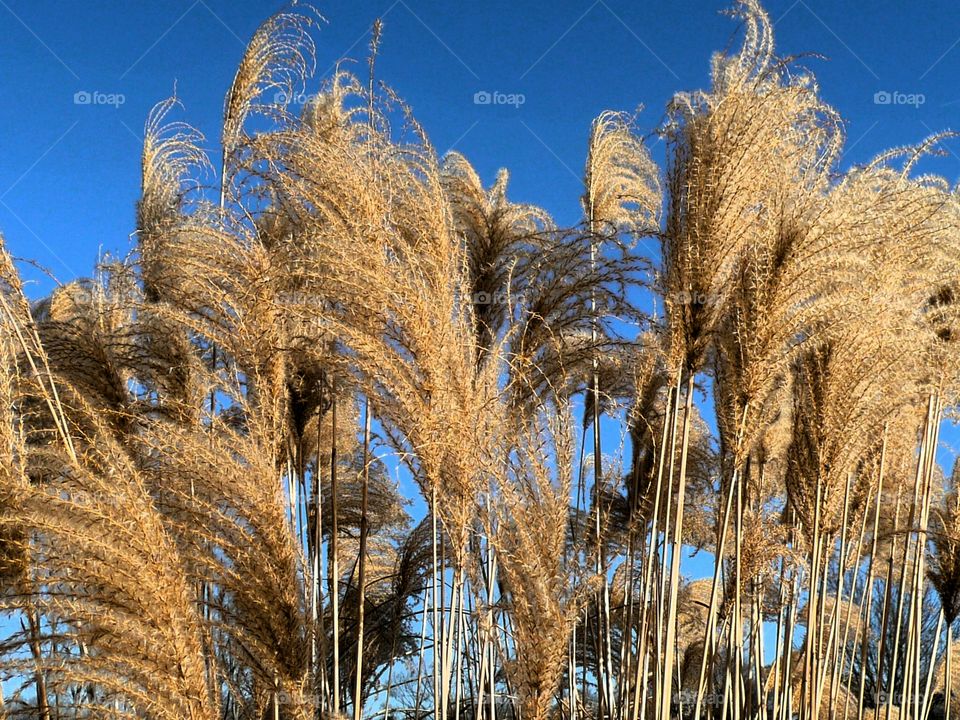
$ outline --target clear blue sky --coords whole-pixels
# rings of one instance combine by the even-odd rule
[[[329,21],[318,31],[318,75],[326,76],[341,57],[364,61],[372,20],[381,16],[386,24],[378,74],[406,99],[440,151],[453,147],[468,155],[488,183],[502,165],[512,170],[512,199],[542,204],[562,222],[575,222],[579,215],[580,176],[590,122],[601,110],[646,108],[639,119],[644,131],[656,127],[673,92],[706,86],[711,54],[730,45],[738,25],[720,14],[728,0],[698,0],[684,3],[589,0],[446,2],[435,0],[330,0],[313,4]],[[155,0],[148,2],[109,0],[0,0],[0,227],[13,254],[34,259],[64,280],[88,273],[100,250],[123,253],[130,248],[139,183],[140,136],[149,109],[176,89],[185,106],[179,117],[196,125],[215,145],[224,96],[247,40],[260,22],[282,5],[250,0]],[[862,162],[889,146],[915,142],[936,131],[960,126],[960,7],[948,0],[837,2],[830,0],[768,0],[780,54],[816,53],[825,57],[804,60],[818,75],[823,94],[847,120],[848,148],[843,164]],[[960,179],[960,142],[953,142],[947,155],[928,164],[954,182]],[[477,92],[523,94],[523,105],[476,104]],[[876,103],[877,92],[924,95],[922,104]],[[32,296],[49,291],[52,282],[28,268]],[[76,104],[76,93],[101,94],[89,104]],[[122,96],[122,104],[108,104],[111,96]]]
[[[541,204],[566,224],[579,217],[580,176],[590,121],[603,110],[647,107],[639,120],[646,131],[656,127],[673,92],[706,86],[711,53],[727,46],[737,27],[720,13],[728,1],[588,0],[445,2],[437,0],[330,0],[314,4],[329,22],[318,33],[318,71],[322,77],[342,57],[365,58],[370,22],[381,16],[386,26],[378,72],[410,105],[440,151],[454,147],[468,155],[488,183],[502,165],[512,170],[512,199]],[[150,107],[171,94],[175,82],[186,111],[179,115],[216,141],[224,96],[249,35],[280,4],[243,0],[0,0],[0,228],[14,254],[37,260],[64,281],[89,271],[99,252],[129,250],[139,183],[140,134]],[[823,95],[847,119],[848,151],[843,164],[863,162],[887,147],[919,141],[935,131],[960,126],[960,6],[953,0],[838,2],[831,0],[768,0],[780,54],[817,53],[826,57],[805,60],[819,78]],[[948,155],[928,164],[954,182],[960,179],[960,142],[953,142]],[[476,92],[523,94],[521,106],[475,104]],[[75,104],[76,93],[123,95],[123,104]],[[922,104],[876,103],[878,92],[924,95]],[[52,287],[40,274],[28,270],[34,296]],[[939,457],[948,469],[952,452],[944,446]],[[956,432],[945,432],[945,443],[953,442]]]
[[[467,154],[489,182],[500,165],[511,168],[513,198],[543,204],[563,222],[578,218],[579,177],[590,120],[602,110],[644,107],[642,126],[655,127],[672,92],[705,86],[711,53],[728,45],[736,24],[719,14],[727,0],[702,0],[684,3],[589,0],[446,2],[431,0],[332,0],[314,3],[329,22],[317,35],[320,74],[341,57],[364,58],[369,24],[380,15],[386,24],[379,74],[407,100],[441,151],[453,146]],[[250,0],[155,0],[149,3],[114,0],[0,0],[0,98],[0,226],[14,254],[32,257],[65,279],[88,272],[99,250],[128,249],[139,182],[139,139],[147,111],[176,87],[187,108],[182,115],[215,141],[222,100],[246,41],[260,21],[280,5]],[[779,53],[817,52],[827,59],[809,59],[820,79],[824,95],[847,118],[850,151],[845,161],[861,162],[885,147],[919,140],[933,131],[960,125],[960,7],[949,1],[851,3],[828,0],[770,0],[766,6],[775,20]],[[524,94],[521,107],[474,104],[474,94],[481,91]],[[921,106],[874,103],[877,91],[924,94]],[[77,92],[123,94],[123,105],[74,104]],[[936,168],[954,180],[960,175],[960,158],[948,156]]]

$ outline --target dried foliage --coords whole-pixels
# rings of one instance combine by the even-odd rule
[[[216,178],[199,132],[179,120],[176,97],[158,104],[146,120],[134,256],[102,259],[91,278],[70,280],[44,298],[28,298],[12,257],[0,254],[0,646],[3,717],[289,719],[325,717],[486,718],[790,718],[947,715],[960,681],[953,667],[953,626],[960,610],[960,517],[955,484],[938,467],[940,422],[956,406],[960,223],[957,189],[917,169],[953,137],[945,134],[883,153],[864,167],[842,168],[843,126],[807,69],[775,54],[771,20],[756,0],[738,0],[731,13],[743,25],[742,45],[713,59],[709,90],[676,95],[659,130],[669,151],[662,173],[630,114],[604,111],[589,129],[579,223],[563,228],[542,208],[509,198],[506,169],[488,186],[463,154],[439,156],[407,107],[375,77],[382,24],[374,24],[366,78],[337,69],[298,112],[291,102],[314,70],[316,13],[297,6],[268,18],[249,43],[225,100]],[[684,577],[696,552],[714,566],[708,577]],[[652,296],[660,313],[639,311]]]

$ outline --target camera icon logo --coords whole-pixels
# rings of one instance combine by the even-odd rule
[[[492,94],[487,91],[479,91],[474,94],[473,98],[474,104],[479,105],[487,105],[491,104],[492,100]]]
[[[91,93],[87,91],[79,91],[74,94],[73,100],[75,105],[91,105],[93,98]]]
[[[888,105],[892,103],[893,98],[890,92],[881,90],[874,94],[874,103],[878,105]]]

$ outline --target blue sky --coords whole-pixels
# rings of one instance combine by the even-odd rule
[[[642,104],[641,128],[655,129],[673,92],[706,86],[711,54],[729,45],[738,26],[720,14],[728,0],[680,2],[612,0],[442,2],[438,0],[330,0],[313,3],[329,22],[318,31],[318,73],[323,78],[342,57],[364,60],[371,21],[382,16],[385,28],[378,74],[408,102],[440,151],[454,147],[468,156],[488,183],[501,165],[511,169],[511,198],[543,205],[563,224],[579,219],[580,177],[591,119],[605,109],[631,110]],[[151,107],[176,89],[186,108],[176,117],[196,125],[215,145],[224,96],[250,34],[279,4],[249,0],[0,0],[0,227],[13,254],[34,259],[64,281],[88,273],[100,252],[130,250],[139,184],[139,156],[143,123]],[[780,54],[818,53],[804,62],[817,73],[824,97],[845,117],[849,145],[842,164],[862,163],[887,147],[916,142],[936,131],[960,126],[960,6],[950,0],[851,2],[828,0],[767,0]],[[945,157],[927,163],[955,183],[960,177],[960,142],[952,142]],[[476,103],[478,92],[523,98],[522,104]],[[32,296],[47,292],[53,283],[28,267]],[[948,466],[955,432],[947,431],[939,459]],[[710,562],[701,558],[688,567],[702,571]]]
[[[364,58],[370,24],[378,15],[386,22],[379,74],[408,101],[440,151],[454,146],[468,155],[489,182],[500,165],[511,168],[513,198],[542,204],[565,223],[578,217],[579,178],[590,120],[603,110],[647,107],[640,119],[643,129],[655,128],[672,93],[706,85],[711,52],[728,46],[737,25],[719,14],[727,0],[676,3],[623,0],[555,0],[551,3],[492,0],[476,4],[423,0],[330,0],[314,4],[329,21],[318,33],[318,71],[322,76],[341,57]],[[0,0],[0,94],[0,227],[13,253],[35,259],[63,280],[88,272],[99,251],[129,249],[139,180],[139,143],[148,109],[176,89],[186,106],[182,116],[215,140],[224,96],[246,41],[262,19],[280,5],[249,0],[157,0],[148,3],[113,0]],[[843,162],[861,162],[888,146],[917,141],[934,131],[957,125],[960,95],[960,8],[948,1],[851,3],[826,0],[770,0],[766,5],[776,26],[779,53],[816,52],[827,59],[808,59],[820,79],[823,94],[846,118],[850,149]],[[475,94],[483,91],[523,95],[523,105],[475,104]],[[875,94],[883,91],[925,96],[923,104],[876,104]],[[960,158],[948,154],[936,167],[954,181],[960,174]],[[75,95],[101,92],[91,104],[76,104]],[[38,294],[50,286],[32,272]],[[111,96],[122,96],[122,104],[101,104]]]
[[[330,0],[313,3],[328,21],[317,31],[319,77],[327,76],[341,58],[365,59],[371,21],[382,16],[385,27],[378,72],[410,105],[440,151],[454,147],[467,155],[489,183],[500,166],[510,168],[512,199],[542,204],[563,223],[579,219],[580,176],[591,119],[605,109],[631,110],[644,104],[639,124],[645,132],[657,127],[672,93],[706,86],[712,52],[730,46],[738,25],[720,14],[728,0],[676,3],[623,0],[555,0],[549,3],[500,0],[456,4],[437,0]],[[142,129],[150,107],[176,90],[185,107],[177,116],[199,127],[215,149],[223,100],[246,42],[259,23],[281,5],[250,0],[155,0],[149,3],[114,0],[0,0],[0,227],[13,254],[38,261],[63,281],[89,272],[100,251],[126,252],[132,245]],[[765,4],[774,22],[779,54],[818,53],[804,61],[818,75],[823,95],[845,117],[848,145],[843,164],[863,162],[887,147],[915,142],[934,132],[960,125],[960,7],[946,0],[858,3],[823,0],[770,0]],[[954,182],[960,178],[960,142],[952,142],[946,155],[927,164]],[[32,296],[48,291],[53,282],[28,267]],[[522,97],[522,104],[476,103],[477,93]]]
[[[378,72],[410,105],[440,151],[454,147],[469,157],[488,183],[502,165],[511,169],[511,198],[543,205],[563,223],[579,219],[580,176],[591,119],[605,109],[631,110],[644,104],[639,123],[645,132],[657,127],[672,93],[706,86],[712,52],[730,46],[738,25],[720,14],[729,0],[699,0],[684,3],[589,0],[446,2],[433,0],[320,0],[313,4],[328,21],[318,30],[318,75],[323,78],[341,58],[365,59],[371,21],[382,16],[385,27]],[[99,252],[130,250],[139,180],[139,155],[143,122],[152,106],[176,90],[185,107],[178,117],[199,127],[215,150],[224,95],[250,34],[279,4],[249,0],[84,0],[0,0],[0,227],[13,254],[38,261],[63,281],[89,272]],[[767,0],[780,54],[817,53],[804,62],[816,71],[824,96],[845,118],[849,146],[843,164],[863,162],[887,147],[915,142],[936,131],[960,126],[960,7],[947,0],[840,2],[829,0]],[[960,177],[960,143],[948,143],[947,155],[927,164],[954,182]],[[474,99],[482,92],[522,97],[522,104],[478,104]],[[48,292],[53,282],[27,267],[31,296]],[[943,447],[940,460],[949,467],[951,448]]]

